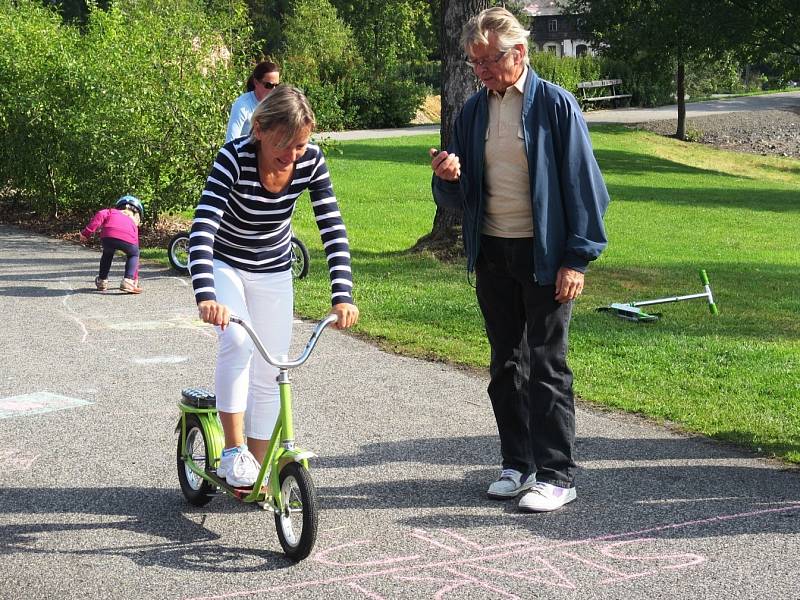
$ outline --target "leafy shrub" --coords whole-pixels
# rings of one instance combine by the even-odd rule
[[[364,60],[356,44],[351,29],[344,23],[328,0],[294,0],[284,23],[284,78],[304,90],[315,111],[319,130],[335,130],[351,128],[388,127],[406,125],[414,115],[428,88],[403,76],[404,70],[396,60],[386,60],[379,73]]]
[[[317,127],[321,130],[334,130],[341,129],[351,124],[352,117],[345,100],[351,96],[352,78],[361,71],[363,63],[354,43],[351,31],[337,15],[335,10],[328,0],[294,0],[285,18],[283,32],[284,37],[283,54],[284,73],[283,79],[302,89],[307,96],[317,117]]]
[[[594,57],[586,56],[576,58],[570,57],[559,57],[550,52],[533,52],[530,56],[531,66],[538,75],[547,80],[557,84],[575,94],[577,90],[577,84],[583,81],[597,80],[607,76],[603,71],[603,63]]]
[[[733,56],[729,55],[719,60],[696,60],[687,65],[686,74],[686,93],[690,98],[703,97],[719,93],[736,93],[744,90],[740,74],[740,64]]]
[[[0,174],[37,207],[55,215],[63,208],[85,213],[107,204],[123,193],[133,193],[145,200],[147,220],[154,221],[165,212],[187,208],[197,201],[213,156],[223,140],[229,104],[241,89],[249,30],[243,5],[237,0],[219,1],[207,13],[203,0],[118,0],[106,12],[91,4],[84,32],[60,23],[60,16],[30,0],[1,0],[0,9],[3,31],[15,32],[11,40],[0,48],[0,82],[18,81],[16,85],[4,85],[0,105],[4,122]],[[19,161],[14,152],[26,151],[26,161]]]
[[[3,33],[3,43],[0,47],[0,181],[27,198],[35,197],[39,208],[50,214],[57,214],[70,187],[61,174],[69,170],[70,158],[76,144],[76,136],[65,124],[66,117],[72,112],[73,99],[70,92],[70,72],[76,67],[74,58],[79,40],[76,31],[62,29],[60,15],[33,2],[13,2],[6,0],[0,2],[0,29]]]
[[[368,82],[365,77],[359,84],[354,87],[352,100],[355,120],[352,124],[357,128],[368,128],[399,127],[407,125],[424,99],[426,88],[411,81],[390,77],[386,77]]]
[[[670,65],[663,65],[657,61],[653,61],[646,57],[633,57],[625,62],[603,58],[604,71],[615,78],[623,79],[623,92],[632,94],[631,105],[650,107],[668,104],[674,101],[675,87],[674,83],[675,69]]]

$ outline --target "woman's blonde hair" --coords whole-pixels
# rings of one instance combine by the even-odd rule
[[[506,9],[501,7],[495,7],[484,10],[469,20],[462,30],[461,41],[462,46],[466,52],[476,45],[488,45],[491,32],[495,34],[499,50],[504,52],[509,50],[518,44],[522,44],[525,49],[523,57],[525,64],[529,64],[528,47],[528,39],[531,33],[522,26],[514,15]]]
[[[256,131],[266,132],[272,130],[280,130],[285,133],[278,147],[285,147],[302,131],[306,129],[313,131],[316,124],[315,115],[302,91],[294,87],[286,85],[279,85],[258,104],[251,118],[251,126],[250,141],[256,143]]]

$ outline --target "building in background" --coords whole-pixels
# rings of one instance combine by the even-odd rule
[[[523,11],[532,17],[530,29],[531,33],[531,46],[533,50],[553,53],[559,57],[577,57],[594,53],[590,44],[583,36],[581,30],[583,19],[575,15],[564,13],[557,0],[536,0],[525,4]]]

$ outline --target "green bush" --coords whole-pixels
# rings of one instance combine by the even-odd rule
[[[674,69],[670,66],[665,67],[643,57],[633,58],[625,62],[587,55],[582,57],[559,57],[549,52],[532,52],[530,56],[531,66],[540,76],[561,86],[579,96],[577,84],[581,82],[602,79],[623,79],[623,85],[617,92],[632,94],[631,104],[641,106],[657,106],[672,102],[674,95]]]
[[[397,77],[404,80],[412,81],[418,85],[423,86],[432,90],[434,94],[439,94],[441,85],[441,62],[438,60],[419,60],[400,64],[397,70]]]
[[[317,117],[317,129],[322,130],[335,130],[342,129],[351,124],[352,117],[344,100],[351,96],[350,88],[353,75],[361,71],[363,62],[352,39],[352,32],[341,20],[328,0],[294,0],[284,21],[283,34],[283,79],[302,89],[307,96]]]
[[[604,69],[609,75],[623,80],[622,92],[632,94],[631,105],[649,107],[671,104],[674,100],[675,88],[674,82],[675,70],[671,65],[663,65],[656,61],[652,61],[645,57],[635,57],[625,62],[603,58]]]
[[[372,81],[362,80],[362,85],[356,87],[353,98],[355,122],[352,124],[357,128],[368,128],[401,127],[407,125],[424,99],[427,88],[410,81],[392,77],[385,77]]]
[[[10,42],[0,47],[0,82],[18,81],[2,88],[1,107],[4,123],[0,171],[10,186],[27,197],[33,208],[56,214],[62,209],[85,213],[111,202],[122,193],[133,193],[145,200],[148,221],[155,222],[163,213],[185,209],[196,203],[215,152],[223,140],[230,102],[240,92],[249,34],[244,5],[237,0],[216,2],[213,13],[202,0],[118,0],[106,12],[91,5],[83,33],[61,22],[58,15],[30,0],[2,1],[0,8],[3,30],[14,32]],[[19,161],[14,153],[26,152],[26,161]]]
[[[39,209],[56,216],[72,186],[63,178],[63,173],[69,170],[70,160],[76,144],[76,136],[64,122],[74,111],[69,74],[75,69],[79,37],[76,30],[61,28],[61,16],[33,2],[14,2],[2,0],[0,4],[0,29],[3,33],[3,43],[0,47],[0,182],[10,187],[27,200],[35,197]]]
[[[316,114],[319,130],[333,130],[401,126],[409,124],[425,94],[427,87],[404,76],[399,62],[387,59],[384,63],[382,73],[377,73],[364,60],[355,42],[352,31],[340,18],[329,0],[294,0],[284,21],[283,78],[304,90]]]
[[[744,87],[740,74],[740,64],[733,56],[729,55],[719,60],[696,60],[687,65],[686,74],[686,93],[690,98],[705,97],[719,93],[736,93],[744,91]]]
[[[610,75],[603,72],[603,62],[591,56],[585,56],[576,58],[570,57],[559,57],[550,52],[531,52],[530,57],[531,66],[538,75],[545,79],[563,87],[574,94],[578,91],[577,84],[583,81],[597,80]]]

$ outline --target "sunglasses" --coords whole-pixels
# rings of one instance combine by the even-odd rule
[[[279,83],[275,83],[267,81],[263,81],[259,80],[258,81],[261,85],[267,89],[273,89],[280,85]]]

